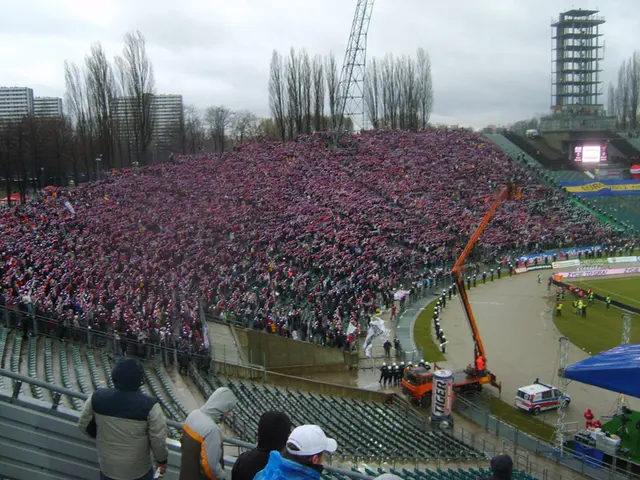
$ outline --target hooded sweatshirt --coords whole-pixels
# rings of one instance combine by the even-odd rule
[[[195,410],[189,414],[184,423],[181,441],[181,459],[180,480],[222,480],[224,471],[223,464],[223,438],[218,423],[222,421],[224,414],[231,411],[237,404],[238,400],[230,389],[222,386],[214,392],[200,409]]]
[[[314,466],[304,465],[283,457],[280,452],[272,451],[269,455],[269,459],[266,467],[255,476],[255,480],[320,480],[322,470],[321,466]]]
[[[143,382],[143,370],[139,361],[129,358],[120,358],[112,372],[114,387],[97,389],[85,403],[78,425],[83,432],[96,439],[100,469],[106,476],[118,480],[128,480],[140,478],[152,469],[151,452],[158,463],[166,463],[168,458],[166,421],[159,404],[150,397],[138,391]]]
[[[509,455],[499,455],[493,457],[490,462],[490,466],[492,471],[492,476],[485,479],[486,480],[510,480],[511,478],[513,466],[513,461]]]
[[[250,451],[245,452],[239,456],[234,464],[232,471],[232,480],[253,480],[256,474],[266,467],[270,452],[274,450],[281,451],[285,446],[292,427],[290,419],[285,413],[274,411],[264,413],[261,417],[258,427],[258,447]]]

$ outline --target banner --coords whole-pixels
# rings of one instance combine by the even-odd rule
[[[636,262],[640,262],[640,257],[634,256],[627,256],[625,257],[615,257],[607,258],[607,262],[615,264],[616,263],[625,263]]]
[[[208,330],[207,322],[206,321],[202,323],[202,326],[203,342],[207,350],[210,346],[210,344]]]
[[[606,276],[628,274],[636,274],[640,273],[640,267],[632,267],[630,268],[609,269],[577,272],[568,272],[561,274],[563,278],[574,278],[593,277]]]
[[[534,260],[535,258],[542,259],[545,257],[543,256],[552,257],[555,253],[555,255],[559,256],[563,255],[576,256],[581,252],[584,254],[586,252],[602,248],[602,245],[595,245],[597,246],[587,247],[562,249],[540,253],[524,255],[518,258],[518,261],[523,261]]]
[[[410,292],[408,291],[403,290],[399,290],[394,293],[394,300],[400,300],[403,298],[408,296]]]
[[[72,205],[69,201],[65,201],[64,204],[64,205],[72,215],[75,215],[75,211]]]
[[[373,339],[383,335],[388,337],[390,333],[389,329],[385,327],[384,322],[380,317],[373,317],[376,318],[369,323],[368,329],[367,336],[365,340],[365,354],[367,358],[371,358],[372,343]]]
[[[603,179],[598,182],[559,182],[569,192],[579,196],[604,196],[627,195],[640,195],[640,181],[636,180],[609,180]]]
[[[533,266],[528,266],[525,268],[529,271],[534,271],[539,270],[550,269],[554,268],[550,264],[544,265],[545,264],[541,265]]]
[[[521,267],[515,268],[515,273],[517,274],[526,273],[527,271],[527,267],[525,266],[526,267]]]
[[[579,259],[572,259],[570,260],[560,261],[556,262],[552,262],[552,266],[554,269],[557,268],[571,267],[580,266],[581,262]]]

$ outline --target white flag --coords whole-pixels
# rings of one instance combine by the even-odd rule
[[[64,204],[64,206],[68,209],[71,214],[75,215],[75,211],[73,207],[69,201],[65,201]]]

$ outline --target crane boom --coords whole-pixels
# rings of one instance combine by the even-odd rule
[[[472,331],[476,356],[482,356],[486,363],[486,354],[478,328],[472,311],[462,276],[464,265],[473,248],[493,217],[497,209],[503,200],[521,197],[520,189],[514,184],[506,184],[500,191],[493,202],[491,206],[470,238],[466,246],[458,258],[452,269],[451,273],[456,283],[467,319]]]

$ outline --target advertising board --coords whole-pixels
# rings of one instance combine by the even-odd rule
[[[628,268],[609,269],[588,271],[570,272],[563,273],[562,278],[576,278],[591,277],[608,276],[617,275],[632,274],[636,274],[640,273],[640,267],[632,267]]]
[[[571,259],[569,260],[560,261],[556,262],[552,262],[552,266],[554,269],[559,268],[571,267],[580,266],[581,262],[579,259]]]

